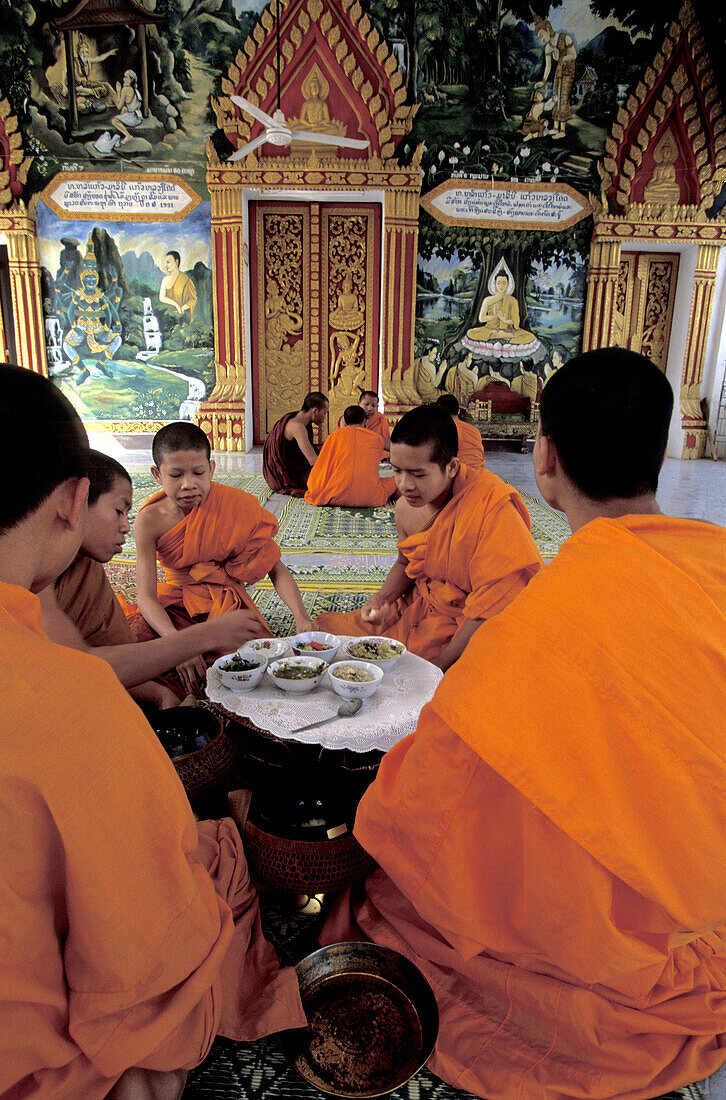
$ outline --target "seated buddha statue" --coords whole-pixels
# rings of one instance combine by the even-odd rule
[[[287,123],[293,130],[340,136],[345,136],[346,128],[342,122],[331,119],[327,102],[328,88],[321,77],[315,64],[303,82],[301,88],[304,98],[299,118],[288,118]],[[300,151],[315,147],[317,155],[336,156],[336,147],[315,142],[313,137],[310,142],[302,141],[295,143]]]
[[[352,278],[349,272],[345,274],[342,290],[338,294],[337,306],[329,313],[329,321],[331,328],[340,330],[349,329],[355,330],[363,324],[365,316],[359,305],[358,295],[352,290]]]
[[[502,271],[494,277],[494,292],[483,299],[479,313],[480,325],[467,331],[467,339],[477,343],[500,343],[506,345],[539,345],[535,334],[520,327],[520,314],[517,300],[509,291],[509,276]]]

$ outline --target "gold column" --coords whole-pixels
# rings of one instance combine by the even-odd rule
[[[701,413],[701,388],[705,355],[710,323],[720,250],[719,245],[701,244],[698,251],[680,396],[682,426],[685,434],[682,455],[683,459],[704,457],[707,438],[706,424]]]
[[[620,240],[595,240],[592,245],[588,267],[586,305],[583,325],[582,352],[597,348],[610,346],[612,342],[613,317],[615,306],[618,281],[621,247]]]
[[[407,307],[402,287],[415,286],[418,228],[419,191],[388,188],[385,193],[384,215],[385,219],[383,283],[383,305],[381,321],[382,347],[381,380],[385,409],[397,420],[405,411],[421,403],[413,381],[413,354],[415,294],[412,295]]]
[[[25,230],[9,230],[7,234],[8,262],[15,330],[16,346],[18,364],[43,375],[48,376],[41,288],[41,273],[36,233],[29,228]]]
[[[210,186],[215,354],[216,384],[209,398],[201,403],[196,418],[197,423],[209,435],[214,451],[245,451],[245,393],[246,379],[245,330],[243,308],[242,192],[240,188],[227,185]]]

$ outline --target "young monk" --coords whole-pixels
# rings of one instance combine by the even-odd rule
[[[206,651],[232,651],[244,641],[259,634],[258,615],[246,609],[234,611],[162,638],[136,644],[127,619],[102,566],[120,551],[130,527],[128,517],[132,501],[132,483],[125,468],[109,455],[90,450],[86,470],[89,480],[88,505],[81,548],[74,560],[55,582],[40,594],[44,631],[51,640],[100,656],[108,662],[135,699],[161,707],[176,706],[185,691],[170,678],[163,683],[153,678]]]
[[[327,398],[321,392],[311,392],[305,397],[301,411],[285,414],[273,427],[264,443],[263,452],[263,475],[267,483],[273,491],[297,497],[304,497],[310,472],[319,455],[313,444],[312,425],[320,425],[324,423],[329,407]]]
[[[273,538],[278,526],[273,515],[261,507],[254,495],[212,481],[215,466],[207,436],[200,428],[187,422],[167,424],[153,437],[151,474],[163,489],[140,508],[135,524],[138,609],[148,628],[135,615],[131,625],[138,640],[146,640],[150,633],[165,637],[194,622],[211,619],[235,609],[246,608],[256,613],[259,635],[269,635],[269,628],[245,590],[267,574],[282,600],[292,612],[298,632],[312,627],[293,576],[280,559],[280,551]],[[195,677],[205,675],[205,661],[199,656],[177,666],[184,683],[194,685]],[[165,582],[157,585],[156,556],[165,568]]]
[[[483,468],[485,464],[484,452],[481,435],[475,427],[460,419],[460,406],[455,396],[447,393],[440,396],[435,403],[452,417],[457,431],[459,444],[458,457],[461,464],[475,470]]]
[[[337,429],[327,438],[316,463],[309,476],[305,500],[313,505],[337,505],[355,507],[375,507],[385,504],[396,490],[394,477],[380,478],[378,466],[384,455],[382,439],[365,428],[366,415],[360,404],[347,407],[344,413],[344,426]]]
[[[383,634],[404,642],[411,651],[446,669],[459,657],[479,625],[510,603],[542,565],[542,559],[531,535],[528,511],[517,491],[487,470],[474,471],[461,466],[457,456],[458,439],[451,416],[432,404],[408,411],[392,430],[391,459],[400,496],[395,512],[398,535],[398,557],[382,587],[357,612],[323,614],[315,620],[320,629],[356,635]]]
[[[726,1060],[726,739],[726,531],[719,526],[662,515],[655,496],[674,401],[669,383],[656,366],[633,352],[614,348],[586,353],[553,374],[543,392],[533,464],[539,489],[547,503],[565,512],[574,534],[509,607],[481,627],[421,715],[416,732],[391,749],[359,807],[354,834],[383,868],[368,879],[356,914],[362,934],[405,953],[425,973],[439,1002],[440,1030],[430,1069],[450,1083],[491,1100],[588,1097],[648,1100],[712,1075]],[[349,938],[342,908],[325,932],[326,941]],[[701,1093],[722,1097],[726,1079]]]
[[[113,1100],[181,1096],[186,1069],[202,1061],[216,1034],[245,1040],[305,1023],[293,969],[279,970],[275,952],[261,934],[258,905],[237,831],[230,820],[196,822],[173,766],[143,716],[103,660],[50,642],[43,633],[37,592],[47,588],[75,557],[83,539],[88,441],[78,416],[54,384],[33,371],[0,365],[0,455],[14,473],[0,504],[0,697],[3,717],[0,757],[0,1096],[100,1100],[113,1091]],[[31,448],[26,447],[28,423],[37,433]]]
[[[378,396],[375,391],[361,389],[358,404],[363,410],[365,414],[365,427],[369,430],[375,432],[382,440],[386,456],[390,451],[391,432],[389,423],[386,417],[378,411]],[[344,413],[338,421],[338,427],[344,426]]]

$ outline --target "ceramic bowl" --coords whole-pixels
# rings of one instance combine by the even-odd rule
[[[340,638],[329,633],[318,631],[307,631],[296,635],[290,639],[290,645],[295,656],[311,656],[330,664],[335,658],[341,643]],[[322,648],[313,651],[304,650],[300,648],[301,643],[314,643]]]
[[[278,659],[285,655],[289,648],[288,639],[269,638],[251,639],[244,643],[238,648],[237,652],[242,656],[262,655],[270,662]]]
[[[346,699],[358,698],[363,699],[370,697],[378,690],[384,674],[383,669],[370,662],[351,660],[342,660],[331,664],[328,669],[330,686],[340,696]],[[371,679],[359,682],[343,679],[339,674],[343,669],[355,668],[365,672]]]
[[[395,639],[381,636],[371,636],[351,639],[340,647],[339,659],[347,659],[368,662],[380,668],[385,672],[389,672],[407,651],[405,645]],[[377,657],[370,653],[355,653],[350,651],[362,643],[376,646],[382,643],[388,643],[399,651],[394,657]]]
[[[258,653],[241,654],[237,652],[222,656],[215,661],[214,665],[219,675],[220,680],[223,686],[235,692],[245,692],[253,690],[261,681],[268,663],[267,658]],[[250,662],[255,662],[255,667],[249,670],[233,671],[228,671],[227,667],[234,658],[239,656]]]
[[[268,667],[268,673],[273,682],[284,691],[295,693],[303,693],[311,691],[320,683],[327,669],[327,664],[318,656],[313,657],[303,656],[295,656],[271,662]],[[300,667],[319,670],[315,676],[310,676],[303,679],[289,679],[279,676],[280,670],[284,668],[300,668]]]

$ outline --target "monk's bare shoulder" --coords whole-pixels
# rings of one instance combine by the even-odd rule
[[[395,505],[395,521],[399,540],[408,537],[422,529],[429,520],[428,510],[421,508],[413,508],[403,497],[399,497]]]
[[[135,523],[135,536],[137,543],[140,538],[155,541],[174,526],[183,516],[181,509],[166,497],[162,498],[144,507],[137,516]]]

